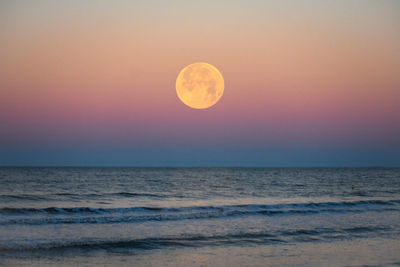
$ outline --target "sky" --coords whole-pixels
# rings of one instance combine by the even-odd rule
[[[395,0],[275,1],[165,1],[157,0],[135,1],[62,1],[40,0],[36,1],[4,0],[0,2],[0,165],[150,166],[400,166],[400,2]],[[224,77],[225,91],[219,102],[209,109],[197,110],[186,106],[178,99],[174,83],[181,69],[195,62],[206,62],[218,68]]]

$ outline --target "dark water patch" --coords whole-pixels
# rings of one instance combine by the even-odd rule
[[[299,203],[277,204],[265,205],[267,204],[248,204],[234,205],[212,206],[195,206],[173,207],[140,207],[118,208],[101,208],[79,207],[70,208],[52,207],[40,209],[41,208],[0,208],[0,214],[9,214],[7,213],[15,214],[22,213],[20,214],[35,213],[48,213],[52,214],[59,213],[63,214],[68,213],[105,213],[109,214],[116,213],[123,213],[133,211],[156,211],[171,212],[194,211],[234,211],[236,210],[244,212],[248,211],[273,212],[285,212],[287,209],[294,208],[302,212],[302,209],[308,208],[318,210],[319,208],[332,207],[340,207],[344,208],[353,207],[366,208],[376,206],[400,206],[400,200],[394,199],[396,200],[375,200],[340,202]]]
[[[340,238],[357,238],[368,237],[372,233],[379,234],[385,231],[389,231],[392,229],[385,227],[372,227],[334,228],[308,229],[297,229],[282,231],[268,231],[214,235],[209,235],[203,234],[153,238],[146,238],[126,240],[70,240],[56,241],[32,243],[20,245],[4,244],[0,244],[0,254],[15,251],[55,250],[76,249],[90,250],[93,249],[107,249],[124,248],[144,250],[163,248],[190,247],[238,245],[287,243],[296,242],[314,242],[334,240],[338,238],[337,233],[346,233]]]
[[[74,193],[65,193],[43,194],[6,194],[0,195],[0,201],[6,202],[17,201],[25,201],[23,202],[32,201],[51,201],[58,200],[62,201],[75,200],[77,199],[82,200],[92,199],[127,198],[166,198],[171,197],[182,198],[182,195],[170,195],[150,193],[121,192],[114,192],[112,193],[90,193],[82,194]]]
[[[399,200],[389,200],[387,201],[375,200],[369,201],[341,202],[307,203],[277,204],[271,205],[258,204],[240,205],[208,206],[172,207],[165,208],[159,207],[141,207],[119,208],[99,208],[81,207],[69,208],[51,207],[42,209],[28,208],[4,208],[0,209],[0,225],[21,224],[33,225],[50,224],[82,224],[133,223],[137,222],[206,219],[231,217],[240,216],[271,216],[310,215],[324,213],[330,214],[345,213],[381,212],[394,211],[400,211]]]
[[[122,192],[119,192],[115,193],[110,193],[105,195],[109,195],[125,197],[149,197],[160,198],[165,197],[167,196],[160,194],[144,193],[140,193]]]
[[[8,195],[7,194],[3,195],[0,195],[0,201],[17,201],[15,200],[22,201],[36,201],[51,200],[51,199],[47,197],[42,195],[32,194],[12,194]]]

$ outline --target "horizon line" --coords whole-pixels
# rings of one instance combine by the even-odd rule
[[[400,165],[347,165],[337,166],[331,165],[311,166],[313,165],[305,166],[298,166],[294,165],[290,166],[266,166],[258,165],[250,166],[252,165],[244,166],[239,165],[229,166],[222,166],[191,165],[178,165],[174,166],[158,165],[105,165],[0,165],[0,168],[400,168]]]

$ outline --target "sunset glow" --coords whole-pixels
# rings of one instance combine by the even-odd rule
[[[389,165],[398,163],[400,143],[400,35],[399,4],[395,1],[300,1],[249,1],[216,2],[159,1],[114,1],[96,5],[91,1],[56,4],[52,1],[27,2],[23,5],[9,0],[0,4],[0,59],[0,159],[3,164],[95,164],[108,162],[108,155],[123,165],[230,165],[330,165]],[[175,84],[178,71],[194,62],[210,62],[221,70],[229,87],[218,104],[200,113],[186,107],[176,97]]]

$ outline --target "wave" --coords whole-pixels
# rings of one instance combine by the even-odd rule
[[[286,243],[292,242],[327,241],[340,238],[344,239],[355,237],[359,238],[364,236],[370,237],[372,232],[381,236],[391,232],[392,229],[388,227],[379,227],[377,226],[363,227],[356,226],[347,228],[327,228],[305,229],[299,229],[252,232],[232,233],[216,235],[199,234],[161,237],[155,238],[127,239],[113,240],[84,239],[76,240],[61,240],[44,242],[19,244],[0,243],[0,252],[5,252],[27,250],[33,250],[78,249],[110,249],[115,248],[146,249],[156,249],[166,247],[193,247],[227,245],[238,244],[263,244]]]
[[[258,209],[270,209],[272,210],[288,208],[305,208],[328,207],[360,207],[373,205],[386,206],[391,206],[400,204],[400,200],[373,200],[334,202],[317,202],[299,203],[277,204],[265,205],[267,204],[244,204],[236,205],[214,206],[195,206],[173,207],[141,207],[119,208],[96,208],[84,207],[64,208],[52,207],[40,209],[36,208],[0,208],[0,214],[5,214],[10,213],[15,214],[22,213],[20,214],[33,213],[48,213],[52,214],[57,213],[63,214],[68,213],[98,213],[102,214],[121,213],[131,211],[163,211],[176,212],[188,210],[210,210],[239,209],[247,209],[251,210]]]
[[[114,197],[133,198],[140,197],[159,198],[174,197],[181,198],[181,195],[170,195],[150,193],[123,192],[113,192],[109,193],[105,193],[99,194],[94,193],[86,194],[62,193],[50,194],[12,194],[0,195],[0,200],[7,201],[13,201],[17,200],[24,201],[24,200],[29,201],[45,201],[69,198],[78,199],[92,199]]]
[[[42,195],[28,194],[18,194],[16,195],[0,195],[0,200],[7,201],[23,200],[36,201],[44,200],[48,200],[48,197]]]
[[[94,224],[117,223],[131,223],[147,221],[160,221],[173,220],[196,219],[219,218],[237,216],[249,216],[256,215],[265,216],[288,215],[303,215],[323,213],[360,213],[368,211],[380,212],[400,210],[400,200],[367,200],[363,201],[335,202],[321,202],[278,204],[267,205],[263,204],[230,205],[218,206],[200,206],[178,207],[141,207],[119,208],[101,208],[79,207],[70,208],[52,207],[40,209],[36,208],[0,208],[0,225],[21,224],[35,225],[48,224],[68,224],[89,223]]]

